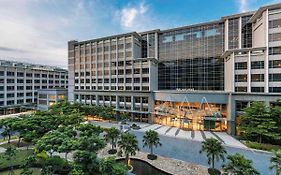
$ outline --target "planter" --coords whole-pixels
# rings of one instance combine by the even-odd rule
[[[208,168],[208,171],[209,175],[221,175],[221,173],[218,169],[212,168]]]
[[[129,167],[128,165],[128,170],[129,168],[128,173],[132,173],[133,171],[133,166],[131,164]]]
[[[157,158],[157,156],[153,154],[149,154],[148,153],[147,158],[151,160],[156,160]]]

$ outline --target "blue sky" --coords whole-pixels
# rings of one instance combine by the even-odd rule
[[[281,0],[0,0],[0,59],[6,59],[67,67],[67,40],[82,40],[133,31],[139,32],[158,28],[163,29],[220,19],[220,17],[242,12],[254,10],[261,6],[268,4],[281,2]]]

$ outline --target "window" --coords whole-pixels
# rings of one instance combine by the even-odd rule
[[[15,89],[14,86],[7,86],[7,91],[13,91]]]
[[[272,82],[280,82],[281,80],[281,74],[269,74],[269,81]]]
[[[134,78],[134,83],[140,83],[140,78]]]
[[[163,39],[163,43],[166,43],[174,41],[173,40],[173,36],[164,36]]]
[[[14,79],[7,79],[7,83],[14,83],[15,82]]]
[[[235,87],[235,92],[247,92],[247,87]]]
[[[246,74],[243,74],[239,75],[235,75],[235,82],[247,82],[247,75]]]
[[[24,80],[22,79],[17,79],[17,83],[24,83]]]
[[[264,80],[264,74],[252,74],[251,77],[251,82],[263,82]]]
[[[269,63],[269,68],[281,68],[281,60],[270,60]]]
[[[24,77],[24,73],[22,72],[17,72],[17,77]]]
[[[12,72],[8,71],[7,74],[7,76],[14,76],[14,72]]]
[[[14,93],[8,93],[7,96],[7,98],[13,98],[14,97]]]
[[[242,111],[248,107],[248,102],[246,101],[236,101],[236,110],[238,111]]]
[[[251,62],[251,69],[264,69],[264,61],[253,61],[255,62]]]
[[[272,33],[274,34],[269,34],[269,42],[281,41],[281,33]]]
[[[281,47],[270,47],[269,50],[269,55],[277,55],[281,54]]]
[[[0,83],[4,83],[4,79],[0,79]]]
[[[275,19],[277,20],[273,20],[269,21],[269,28],[272,29],[273,28],[277,28],[281,27],[281,19]]]
[[[140,74],[140,69],[134,69],[134,74]]]
[[[4,71],[0,71],[0,76],[4,76]]]
[[[264,87],[251,87],[251,92],[264,92]]]
[[[17,86],[17,90],[24,90],[24,86]]]
[[[26,73],[26,77],[32,77],[32,73]]]
[[[143,77],[142,80],[143,83],[149,83],[149,78],[147,77]]]
[[[149,69],[147,68],[143,68],[142,71],[143,74],[149,74]]]
[[[239,62],[235,63],[235,70],[240,70],[247,69],[247,62]]]
[[[269,87],[269,92],[277,93],[281,93],[281,87]]]

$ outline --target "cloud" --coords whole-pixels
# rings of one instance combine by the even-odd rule
[[[121,25],[122,26],[126,28],[131,28],[135,24],[139,17],[140,19],[142,15],[144,15],[147,10],[147,8],[143,2],[142,2],[136,7],[126,7],[121,10],[121,15],[120,19]]]
[[[245,12],[249,11],[249,6],[248,8],[249,3],[248,5],[249,1],[250,0],[238,0],[239,6],[239,11],[241,12]]]

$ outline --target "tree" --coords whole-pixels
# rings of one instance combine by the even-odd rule
[[[16,121],[19,119],[15,118],[5,118],[7,119],[2,119],[0,122],[0,128],[2,128],[5,130],[0,134],[4,137],[8,137],[8,143],[10,143],[11,137],[15,130],[15,127]]]
[[[270,114],[270,108],[266,106],[264,102],[253,102],[250,107],[249,107],[245,109],[245,114],[241,116],[241,133],[247,137],[255,137],[259,143],[262,143],[262,139],[263,137],[272,138],[276,138],[280,136],[280,134],[273,131],[277,129],[276,123]]]
[[[42,169],[42,170],[44,173],[42,174],[69,174],[70,170],[71,172],[71,167],[66,160],[65,160],[58,156],[53,156],[51,157],[47,157],[44,161],[44,165]]]
[[[116,153],[116,143],[119,137],[120,133],[121,132],[117,129],[112,127],[113,128],[108,129],[106,136],[106,140],[111,142],[112,147],[110,151],[109,149],[109,154],[110,152],[112,153]]]
[[[36,159],[34,155],[32,155],[30,156],[25,159],[25,162],[23,166],[23,172],[22,170],[21,175],[31,175],[33,174],[33,170],[30,169],[33,164],[35,163]]]
[[[126,174],[127,170],[126,166],[123,166],[125,165],[121,163],[117,163],[115,159],[115,157],[110,157],[102,159],[99,163],[99,171],[101,175],[122,175]]]
[[[139,149],[138,144],[138,140],[137,142],[136,136],[130,133],[124,133],[123,135],[122,133],[120,140],[118,141],[118,145],[121,150],[120,154],[122,155],[124,152],[125,156],[125,158],[128,165],[129,161],[128,163],[129,158],[129,155],[136,155],[136,151],[140,150]]]
[[[84,150],[90,152],[96,152],[101,149],[105,147],[106,144],[104,140],[95,135],[93,135],[89,137],[85,136],[79,138],[78,143],[78,149],[80,150]]]
[[[202,147],[200,151],[200,153],[205,152],[207,157],[208,157],[208,164],[211,165],[212,165],[212,169],[215,169],[215,160],[218,161],[220,160],[225,161],[225,157],[224,157],[226,153],[227,153],[225,149],[219,141],[213,138],[207,138],[206,140],[202,142]]]
[[[74,151],[77,147],[78,144],[77,141],[71,138],[65,138],[62,143],[58,148],[58,152],[63,153],[61,152],[65,153],[65,159],[68,160],[68,157],[67,156],[69,152]]]
[[[144,143],[143,147],[148,147],[150,150],[150,157],[148,154],[148,158],[156,159],[157,158],[153,153],[153,147],[161,146],[160,140],[157,132],[152,130],[148,130],[150,131],[146,131],[144,136],[143,137],[143,143]]]
[[[58,151],[58,149],[62,144],[65,138],[67,138],[67,136],[65,134],[55,130],[46,134],[40,139],[38,140],[36,144],[36,148],[37,148],[39,152],[44,151],[42,150],[46,151],[52,156],[55,151]]]
[[[16,152],[17,152],[16,148],[12,146],[9,146],[6,150],[3,156],[4,159],[8,161],[6,162],[9,162],[9,175],[14,174],[13,166],[13,162],[15,155],[16,157]]]
[[[74,155],[74,163],[76,167],[77,168],[81,170],[86,174],[90,175],[93,174],[98,171],[98,162],[96,154],[97,153],[85,151],[76,151]]]
[[[238,153],[237,153],[233,155],[230,155],[226,158],[230,161],[227,164],[223,165],[223,169],[224,175],[259,175],[259,172],[253,167],[252,162],[252,161],[247,159],[242,155]]]
[[[276,175],[280,175],[281,173],[281,150],[279,150],[277,151],[272,152],[275,154],[271,157],[270,161],[271,163],[270,169],[275,169],[275,173]]]

